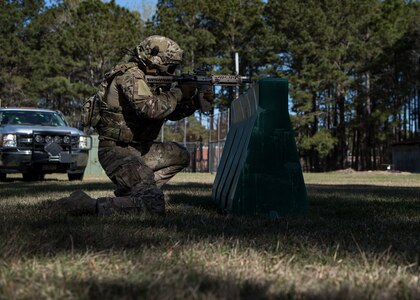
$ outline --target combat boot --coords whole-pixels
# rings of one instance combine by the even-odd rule
[[[142,207],[137,207],[130,196],[124,196],[122,197],[113,197],[115,198],[106,197],[98,198],[96,205],[96,213],[99,215],[104,216],[113,214],[116,211],[121,212],[125,212],[142,211]]]
[[[137,186],[131,196],[136,207],[142,207],[144,210],[153,214],[163,215],[165,212],[165,204],[164,195],[162,191],[156,186]]]
[[[114,195],[117,197],[127,196],[131,194],[131,193],[130,189],[125,188],[121,187],[117,187],[114,192]]]
[[[62,198],[56,201],[52,204],[51,211],[54,213],[64,213],[72,215],[96,214],[97,200],[92,198],[83,191],[74,191],[70,196]]]

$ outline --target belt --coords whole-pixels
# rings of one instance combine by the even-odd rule
[[[146,153],[150,147],[150,145],[153,143],[149,142],[136,142],[132,141],[131,143],[128,143],[120,141],[115,141],[107,139],[100,139],[99,142],[99,146],[102,147],[113,147],[117,146],[122,147],[127,147],[131,145],[131,146],[136,147],[140,147],[143,149],[147,149]]]
[[[117,146],[122,147],[127,147],[130,145],[127,143],[119,141],[105,140],[100,140],[99,142],[99,146],[102,147],[113,147]]]

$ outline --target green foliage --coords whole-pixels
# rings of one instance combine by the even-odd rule
[[[263,18],[264,3],[260,0],[237,1],[239,0],[225,1],[159,0],[157,7],[157,11],[152,23],[149,24],[148,32],[166,35],[176,40],[185,51],[184,72],[190,72],[195,69],[204,68],[216,73],[232,74],[235,72],[234,55],[238,51],[240,58],[240,71],[242,75],[255,75],[259,67],[268,63],[270,54],[273,50],[266,42],[268,34],[268,28]],[[217,104],[223,108],[229,105],[234,97],[234,92],[232,88],[225,88],[218,91],[219,95],[216,99]]]
[[[316,132],[315,135],[308,137],[303,137],[299,145],[302,150],[316,150],[320,158],[324,158],[328,156],[334,147],[337,143],[337,139],[332,136],[331,132],[325,129],[323,129]]]
[[[413,68],[413,60],[409,57],[418,57],[420,49],[409,41],[409,46],[402,51],[400,41],[410,34],[410,27],[418,28],[418,21],[414,21],[413,17],[419,19],[418,4],[400,0],[378,1],[374,0],[342,1],[331,0],[321,1],[306,0],[302,1],[268,1],[266,15],[270,27],[282,37],[276,39],[280,54],[277,64],[277,73],[281,76],[286,74],[291,83],[292,109],[296,114],[296,119],[298,140],[302,141],[303,150],[314,149],[317,137],[323,130],[328,130],[334,139],[335,143],[327,143],[332,164],[326,166],[333,169],[349,167],[347,153],[351,149],[356,162],[352,167],[365,169],[376,168],[378,161],[373,154],[376,149],[387,149],[389,154],[391,143],[402,138],[391,134],[398,131],[392,123],[392,119],[399,119],[403,117],[407,99],[411,104],[410,108],[419,107],[420,100],[413,97],[417,84],[408,80],[413,77],[408,70]],[[411,117],[412,123],[419,127],[420,122],[418,112],[416,117]],[[306,153],[313,158],[311,164],[319,162],[310,151]],[[403,70],[400,66],[409,61],[410,67]],[[312,165],[310,169],[318,169],[320,165]],[[317,157],[326,157],[318,152]],[[387,159],[388,153],[381,158]]]
[[[2,0],[0,3],[0,91],[0,99],[3,100],[2,105],[17,105],[19,100],[26,98],[25,87],[31,81],[27,76],[25,66],[27,62],[27,57],[31,50],[30,46],[27,44],[24,33],[27,24],[31,22],[40,13],[43,6],[43,1],[8,1]]]
[[[4,45],[9,46],[14,55],[8,54],[10,64],[22,64],[26,80],[25,85],[21,84],[21,92],[6,100],[6,105],[10,103],[14,97],[26,97],[43,98],[55,108],[59,109],[67,114],[71,114],[75,108],[68,104],[72,99],[76,99],[76,107],[81,104],[81,99],[93,93],[106,72],[122,57],[121,47],[132,47],[143,38],[143,25],[139,14],[128,10],[117,5],[112,1],[107,3],[97,0],[86,1],[67,1],[59,2],[54,6],[47,8],[39,9],[39,13],[32,19],[14,23],[21,25]],[[8,15],[15,11],[21,19],[25,16],[15,6],[10,3],[3,12]],[[20,46],[20,35],[26,39],[24,45]],[[14,80],[15,89],[20,88],[19,81]]]
[[[209,9],[208,1],[200,0],[201,1],[191,0],[160,0],[157,4],[157,10],[152,22],[148,24],[148,32],[151,34],[158,34],[166,36],[175,40],[184,50],[184,72],[192,72],[194,69],[206,67],[208,59],[213,56],[212,47],[216,42],[216,38],[208,29],[208,22],[207,17]]]
[[[189,143],[191,142],[206,141],[208,135],[208,131],[199,121],[194,115],[177,122],[166,122],[163,131],[164,140],[169,141],[175,141],[181,143],[185,142]]]

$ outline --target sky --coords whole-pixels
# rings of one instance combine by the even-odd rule
[[[156,8],[157,0],[116,0],[115,2],[119,5],[127,8],[131,10],[135,10],[140,11],[142,19],[146,20],[152,17]]]
[[[127,8],[130,10],[135,10],[139,11],[143,20],[147,20],[152,17],[156,9],[157,1],[159,0],[115,0],[115,2],[119,5]],[[55,0],[47,0],[45,1],[47,5],[48,6],[49,6],[56,2]],[[108,2],[111,0],[101,0],[104,2]]]

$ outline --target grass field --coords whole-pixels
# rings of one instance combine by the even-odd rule
[[[167,200],[167,216],[156,217],[139,214],[118,214],[108,217],[85,216],[73,217],[52,214],[48,209],[53,200],[69,195],[73,191],[80,189],[95,197],[112,195],[113,186],[106,178],[88,179],[82,182],[69,182],[62,177],[38,183],[27,183],[15,178],[0,184],[0,299],[198,299],[420,299],[420,175],[379,173],[341,173],[305,174],[310,206],[309,216],[273,220],[219,215],[211,200],[211,187],[214,176],[207,174],[179,174],[164,189]]]

